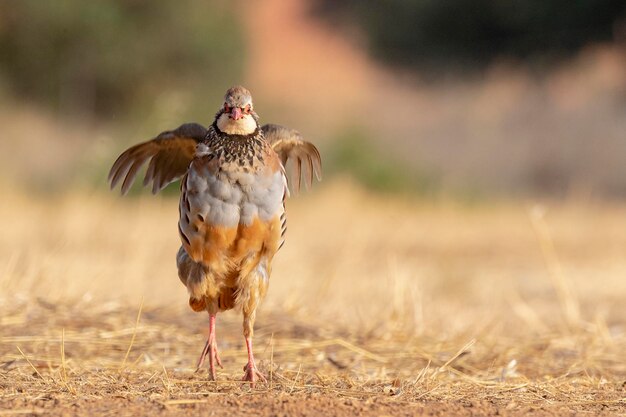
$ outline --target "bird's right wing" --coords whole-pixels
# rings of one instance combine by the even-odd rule
[[[294,182],[293,186],[293,191],[298,192],[300,188],[302,175],[304,174],[307,186],[311,188],[314,174],[318,180],[321,180],[321,157],[317,148],[311,143],[304,140],[302,136],[298,131],[274,124],[265,124],[261,129],[265,137],[279,157],[284,168],[288,161],[292,161],[294,169],[292,177]]]
[[[184,175],[195,154],[196,145],[206,137],[207,128],[195,123],[186,123],[174,130],[163,132],[153,139],[129,148],[120,155],[113,165],[109,173],[108,179],[112,189],[124,177],[121,189],[122,194],[126,194],[133,182],[139,170],[146,162],[150,160],[143,183],[144,186],[152,182],[152,193],[155,194],[166,186]]]

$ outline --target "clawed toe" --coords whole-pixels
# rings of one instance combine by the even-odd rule
[[[256,368],[255,364],[248,363],[243,367],[244,373],[245,371],[242,381],[249,382],[251,387],[254,387],[257,381],[260,381],[264,383],[268,383],[266,377]]]

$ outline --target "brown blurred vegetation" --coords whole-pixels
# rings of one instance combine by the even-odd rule
[[[192,1],[183,6],[164,1],[48,2],[10,0],[0,3],[0,115],[5,130],[0,145],[0,169],[6,181],[18,181],[45,191],[81,184],[90,187],[103,185],[109,163],[124,146],[145,139],[188,120],[209,124],[226,86],[241,83],[252,89],[262,121],[292,125],[322,147],[328,175],[349,174],[372,189],[427,195],[443,192],[466,197],[538,195],[614,198],[626,196],[626,48],[623,42],[623,4],[609,0],[597,3],[583,2],[573,7],[537,2],[501,6],[488,2],[390,2],[386,15],[377,3],[267,0],[254,4]],[[437,76],[420,64],[432,68],[435,62]],[[47,152],[30,152],[43,146]]]

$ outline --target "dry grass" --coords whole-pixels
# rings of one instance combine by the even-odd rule
[[[434,412],[457,415],[505,413],[513,415],[552,415],[568,411],[609,415],[626,412],[626,207],[621,205],[496,203],[466,206],[451,202],[417,202],[369,196],[346,182],[336,182],[316,193],[290,200],[288,241],[276,260],[269,296],[261,308],[255,334],[257,355],[270,383],[251,391],[238,382],[245,359],[239,314],[228,313],[218,317],[218,336],[224,367],[217,382],[208,382],[206,372],[193,374],[193,364],[203,345],[206,318],[187,309],[185,290],[176,277],[174,255],[178,246],[175,200],[147,197],[125,199],[103,194],[73,193],[53,199],[38,198],[5,189],[0,210],[2,237],[0,244],[0,414],[116,414],[179,413],[210,408],[215,415],[229,415],[235,406],[239,412],[296,415],[309,413],[365,414],[374,409],[378,414],[405,415]]]

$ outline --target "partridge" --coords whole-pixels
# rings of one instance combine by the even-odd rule
[[[217,313],[238,308],[243,314],[243,330],[248,356],[243,379],[253,385],[259,380],[267,380],[258,370],[253,356],[252,337],[257,307],[267,292],[273,257],[283,244],[286,230],[285,201],[289,191],[285,167],[288,161],[294,166],[291,191],[299,191],[302,176],[310,188],[314,176],[321,180],[321,160],[318,148],[304,140],[297,131],[273,124],[259,125],[259,118],[254,109],[250,92],[242,86],[236,86],[228,90],[212,124],[208,128],[196,123],[186,123],[174,130],[163,132],[151,140],[125,150],[114,163],[108,176],[112,189],[122,180],[121,190],[124,195],[128,191],[141,167],[149,161],[143,184],[152,186],[152,192],[157,193],[168,184],[181,177],[178,231],[182,244],[176,256],[179,278],[188,290],[190,307],[197,312],[207,311],[209,316],[209,335],[197,364],[199,370],[208,355],[211,380],[216,378],[216,365],[222,367],[217,348],[215,326]]]

